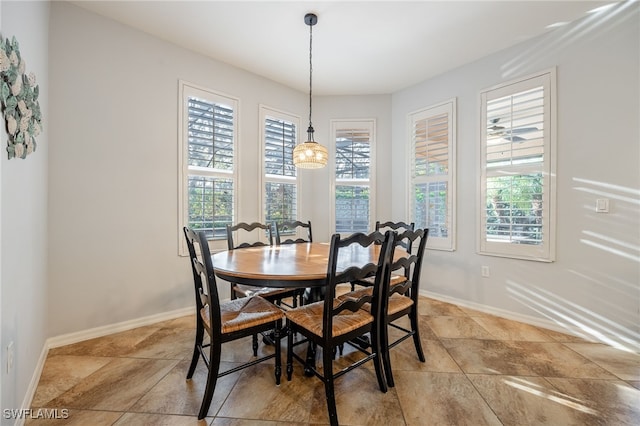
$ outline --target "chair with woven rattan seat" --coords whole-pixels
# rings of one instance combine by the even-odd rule
[[[275,383],[279,386],[281,377],[281,354],[280,345],[283,314],[281,309],[259,296],[242,298],[220,303],[216,280],[207,239],[204,232],[197,233],[184,226],[184,231],[189,252],[194,283],[196,306],[196,337],[190,366],[187,375],[188,380],[193,377],[198,361],[201,357],[208,370],[206,386],[198,416],[199,421],[207,415],[215,389],[218,378],[273,358],[275,366]],[[275,344],[273,353],[254,359],[225,371],[220,371],[222,344],[270,330],[274,330],[273,337]],[[209,338],[209,343],[205,343],[205,332]],[[201,261],[196,254],[200,252]]]
[[[227,240],[228,250],[242,249],[246,248],[273,245],[273,231],[271,225],[256,222],[250,223],[241,222],[232,226],[227,224]],[[239,297],[248,297],[258,295],[270,301],[280,304],[283,298],[293,297],[297,294],[295,289],[264,287],[253,286],[231,282],[231,299],[235,299]],[[238,231],[242,231],[246,232],[242,242],[237,244],[234,240],[233,233]],[[247,235],[254,240],[246,243]]]
[[[382,392],[387,392],[380,351],[379,329],[382,282],[390,258],[392,231],[383,235],[377,231],[371,234],[356,233],[343,239],[337,234],[332,236],[329,255],[324,300],[286,311],[287,325],[287,379],[291,380],[293,369],[293,358],[305,365],[324,383],[328,412],[331,425],[338,425],[338,419],[334,388],[335,379],[369,361],[373,361],[379,387]],[[337,347],[367,333],[371,334],[371,345],[369,350],[353,345],[358,350],[366,355],[338,372],[333,372],[334,353]],[[335,298],[335,285],[360,279],[367,276],[375,276],[375,285],[371,294],[364,295],[358,300],[352,299],[343,302]],[[293,336],[299,332],[307,341],[322,348],[322,371],[305,363],[307,361],[293,351],[294,345]],[[338,266],[338,260],[343,252],[345,256],[358,245],[368,249],[374,248],[378,243],[380,252],[376,262],[364,265]],[[361,308],[368,302],[372,307],[368,312]]]
[[[386,222],[376,221],[375,226],[375,231],[381,232],[383,233],[387,230],[391,230],[400,233],[406,230],[415,230],[415,222],[407,223],[401,221],[397,222],[387,221]],[[351,283],[351,291],[355,290],[355,285],[364,286],[371,286],[373,283],[372,279],[359,280],[361,281]],[[403,243],[402,247],[410,253],[412,247],[406,247]]]
[[[428,229],[419,229],[414,231],[407,230],[400,234],[394,233],[392,242],[394,257],[385,275],[383,285],[383,294],[381,302],[382,324],[380,334],[382,357],[388,387],[394,387],[394,382],[390,358],[389,350],[412,336],[418,358],[421,362],[425,362],[424,354],[422,349],[418,324],[418,301],[421,269],[428,235]],[[364,295],[373,293],[372,287],[364,287],[338,297],[342,300],[360,300]],[[389,344],[388,326],[401,331],[403,335]],[[408,315],[410,323],[410,330],[393,322]],[[411,248],[417,246],[417,250],[413,254]],[[363,309],[372,309],[367,304]],[[401,252],[398,247],[407,248]],[[402,257],[396,254],[403,253]]]

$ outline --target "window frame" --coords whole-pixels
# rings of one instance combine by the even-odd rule
[[[288,121],[295,124],[296,128],[294,147],[299,143],[301,132],[301,120],[300,116],[261,104],[259,107],[260,148],[260,195],[259,200],[261,221],[266,224],[266,189],[265,187],[268,182],[285,183],[294,183],[296,186],[296,217],[291,220],[298,220],[300,214],[299,203],[301,191],[301,180],[299,171],[296,168],[296,174],[295,178],[288,177],[284,176],[280,177],[274,176],[267,177],[265,163],[266,137],[266,130],[265,126],[267,117],[278,120]]]
[[[556,228],[557,133],[557,97],[556,68],[554,67],[527,76],[511,80],[485,89],[480,92],[480,139],[478,155],[479,165],[477,232],[477,250],[480,255],[484,255],[545,262],[555,262]],[[514,165],[500,166],[492,169],[487,168],[487,102],[511,95],[515,95],[542,86],[544,91],[543,116],[543,160],[540,166]],[[487,177],[506,173],[510,170],[519,175],[537,172],[541,173],[543,179],[542,192],[542,244],[518,244],[489,241],[486,237],[486,208]]]
[[[189,174],[212,177],[222,177],[232,180],[234,185],[232,223],[236,220],[238,198],[237,194],[238,182],[238,146],[240,107],[240,102],[238,98],[179,79],[178,98],[178,170],[178,250],[180,257],[189,255],[182,227],[187,226],[189,217],[188,184]],[[198,97],[217,103],[230,104],[234,110],[233,131],[233,141],[232,168],[231,172],[213,171],[205,171],[200,168],[192,169],[188,164],[189,137],[188,128],[189,113],[187,104],[189,97]],[[213,251],[226,249],[226,239],[216,238],[210,241],[210,245]]]
[[[330,144],[332,153],[331,158],[331,206],[330,216],[331,226],[333,233],[337,233],[336,226],[336,188],[343,185],[350,186],[362,186],[367,185],[369,188],[369,209],[368,230],[373,229],[375,222],[376,212],[375,208],[376,204],[376,130],[376,118],[363,118],[361,119],[334,119],[330,120],[331,138]],[[369,179],[362,179],[340,180],[336,179],[336,157],[337,151],[336,138],[338,130],[357,128],[359,127],[369,129],[369,139],[370,149],[369,162],[370,166],[369,175]]]
[[[457,109],[457,98],[453,98],[409,113],[407,117],[407,123],[409,139],[409,151],[407,168],[409,175],[409,213],[412,222],[418,223],[415,216],[415,187],[416,183],[447,182],[447,197],[448,237],[440,237],[430,232],[425,248],[432,250],[456,251],[457,217]],[[415,150],[414,125],[417,121],[444,114],[448,114],[448,173],[444,175],[427,175],[419,177],[415,177]],[[440,176],[447,176],[442,180]]]

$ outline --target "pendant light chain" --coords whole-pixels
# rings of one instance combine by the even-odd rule
[[[310,34],[309,41],[310,39],[309,47],[310,45],[309,52],[309,70],[310,68],[309,77],[309,121],[308,136],[311,141],[314,141],[313,136],[314,130],[313,132],[312,119],[312,61],[312,31],[313,25],[309,25],[310,30]]]

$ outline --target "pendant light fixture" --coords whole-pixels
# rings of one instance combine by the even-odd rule
[[[309,77],[309,126],[307,130],[308,136],[307,141],[296,146],[293,152],[293,160],[294,164],[297,168],[316,169],[326,166],[328,159],[328,149],[315,141],[313,136],[314,132],[312,121],[312,28],[317,22],[317,16],[312,13],[307,13],[304,18],[304,22],[308,25],[310,30],[309,59],[310,70]]]

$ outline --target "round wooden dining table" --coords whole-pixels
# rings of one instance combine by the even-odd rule
[[[216,274],[221,279],[242,284],[265,287],[294,288],[320,287],[325,285],[327,274],[328,260],[330,249],[330,243],[297,243],[272,246],[252,247],[220,252],[212,255],[213,266]],[[368,263],[377,263],[379,254],[380,246],[376,245],[369,248],[363,248],[356,244],[340,251],[337,266],[339,270],[355,265],[362,266]]]

